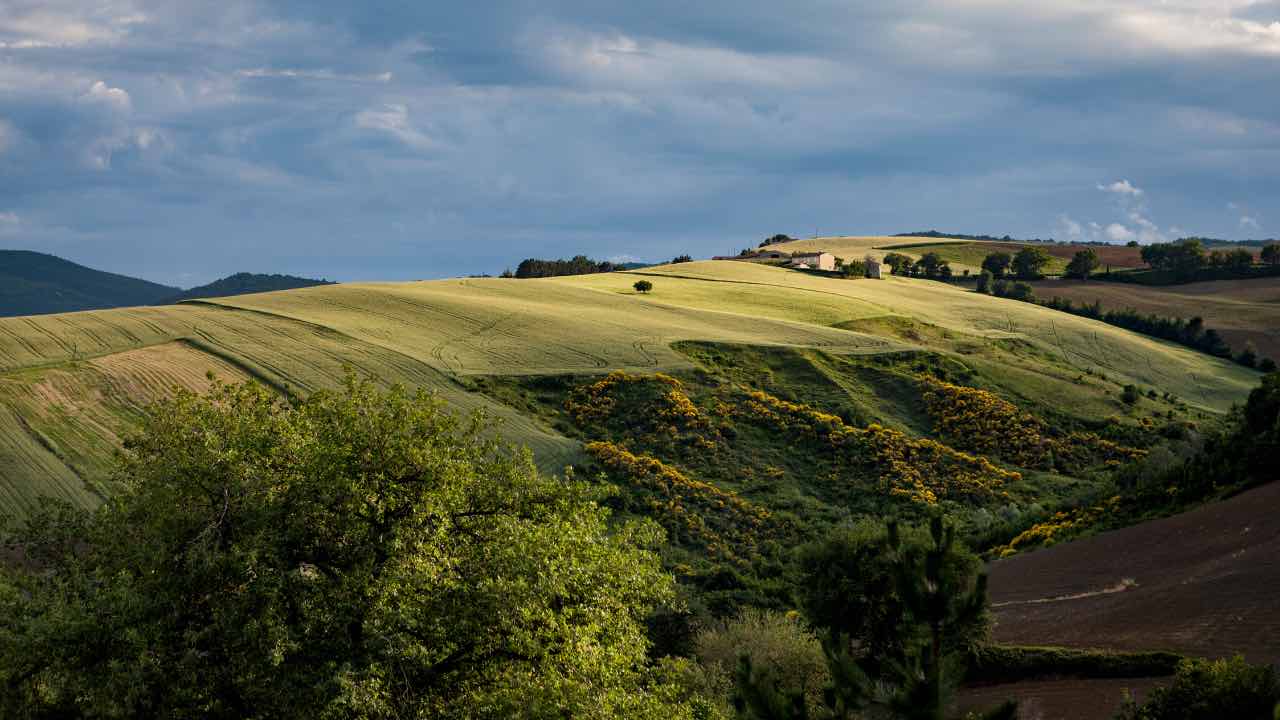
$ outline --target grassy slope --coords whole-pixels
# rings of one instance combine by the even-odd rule
[[[1176,393],[1189,403],[1218,412],[1226,409],[1256,384],[1256,374],[1194,351],[1096,322],[1025,303],[982,295],[965,289],[931,281],[890,277],[883,280],[834,280],[763,265],[727,262],[689,263],[634,272],[654,279],[654,292],[637,298],[645,302],[722,309],[714,301],[708,302],[700,286],[712,282],[752,283],[768,293],[769,304],[736,305],[737,312],[766,314],[785,301],[793,318],[818,323],[831,317],[834,308],[848,307],[849,326],[891,338],[897,331],[891,327],[877,327],[876,316],[899,316],[934,326],[951,335],[933,344],[948,345],[980,362],[986,357],[1008,362],[999,349],[1012,343],[1040,356],[1030,362],[1010,364],[1011,373],[1026,375],[1026,394],[1030,399],[1061,398],[1082,393],[1080,389],[1064,389],[1057,384],[1092,369],[1117,384],[1133,383]],[[630,280],[613,274],[566,279],[571,283],[606,291],[625,292]],[[928,337],[903,334],[898,340],[928,345]]]
[[[1100,301],[1104,309],[1115,310],[1129,308],[1166,317],[1202,317],[1207,327],[1217,329],[1234,350],[1238,351],[1244,348],[1246,342],[1253,342],[1261,356],[1280,360],[1280,278],[1214,281],[1162,287],[1118,287],[1116,283],[1049,280],[1033,283],[1038,296],[1044,299],[1060,296],[1081,304]]]
[[[339,285],[215,300],[163,308],[136,308],[0,320],[0,374],[7,396],[0,422],[0,510],[20,510],[48,488],[87,503],[93,499],[80,477],[99,478],[111,436],[125,432],[135,421],[138,407],[119,394],[94,390],[112,381],[84,368],[93,357],[130,368],[118,353],[184,340],[186,345],[168,361],[200,371],[210,364],[304,391],[336,385],[345,365],[389,380],[432,389],[461,410],[483,409],[503,419],[508,438],[530,445],[544,467],[557,468],[577,457],[577,444],[535,420],[470,390],[476,375],[594,374],[610,370],[689,370],[694,364],[671,343],[695,341],[819,350],[832,357],[925,347],[964,358],[1009,395],[1047,406],[1068,404],[1075,414],[1095,419],[1119,412],[1118,385],[1131,381],[1172,391],[1208,411],[1222,411],[1255,384],[1254,374],[1230,364],[1091,321],[922,280],[842,281],[744,263],[700,262],[614,274],[523,281],[476,279],[394,284]],[[128,381],[147,398],[160,396],[176,383],[161,373]],[[75,388],[65,391],[81,405],[42,400],[37,388],[53,379]],[[864,381],[841,380],[845,393],[876,392],[874,377]],[[629,288],[639,276],[654,280],[654,293],[640,296]],[[1108,380],[1083,375],[1086,367],[1108,375]]]

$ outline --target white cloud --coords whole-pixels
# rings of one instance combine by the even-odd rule
[[[1122,196],[1140,197],[1145,194],[1143,190],[1133,185],[1126,178],[1106,185],[1098,184],[1097,188],[1102,191],[1111,193]]]
[[[261,67],[239,70],[236,75],[247,78],[269,78],[330,81],[388,83],[393,79],[393,75],[390,71],[369,75],[345,74],[328,69],[308,70],[288,68],[269,68]]]
[[[1079,242],[1085,239],[1084,227],[1065,213],[1058,216],[1058,224],[1061,234],[1068,240],[1072,242]]]
[[[419,150],[433,149],[437,145],[432,139],[411,124],[408,108],[403,104],[386,104],[380,108],[361,111],[355,116],[355,123],[358,128],[373,130],[387,133],[395,137],[405,144]]]
[[[120,110],[128,110],[131,106],[131,98],[127,91],[120,88],[110,86],[98,79],[80,99],[91,102],[100,102]]]
[[[1115,242],[1126,242],[1137,239],[1137,235],[1125,226],[1118,223],[1112,223],[1105,228],[1105,232],[1108,238]]]
[[[1239,219],[1239,224],[1242,229],[1249,229],[1256,230],[1260,229],[1260,222],[1254,217],[1246,215],[1242,215]]]
[[[711,84],[767,88],[786,88],[790,90],[846,84],[857,75],[856,68],[827,59],[794,54],[749,53],[729,48],[678,43],[660,39],[638,38],[622,34],[582,34],[571,30],[559,29],[527,41],[537,48],[549,65],[566,76],[612,87],[651,88],[672,88]]]

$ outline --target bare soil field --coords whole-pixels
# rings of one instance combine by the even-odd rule
[[[1029,720],[1106,720],[1114,716],[1127,692],[1140,701],[1150,689],[1159,685],[1162,679],[1080,679],[1064,678],[966,688],[960,692],[956,705],[956,711],[963,712],[988,710],[1011,698],[1019,700],[1019,717]]]
[[[1046,645],[1123,650],[1170,650],[1208,658],[1242,654],[1251,662],[1280,663],[1280,511],[1279,481],[1174,517],[1156,520],[995,562],[990,569],[990,584],[995,622],[994,638],[1001,643]]]
[[[1252,342],[1261,356],[1280,360],[1280,278],[1260,278],[1256,279],[1213,281],[1161,287],[1150,287],[1128,284],[1066,280],[1047,280],[1033,283],[1037,296],[1044,300],[1056,296],[1070,299],[1078,304],[1100,301],[1104,309],[1132,308],[1140,312],[1170,317],[1202,317],[1207,327],[1217,329],[1235,352],[1243,349],[1246,342]]]
[[[1170,650],[1208,658],[1242,654],[1253,663],[1280,663],[1280,491],[1280,481],[1189,512],[995,562],[990,568],[990,588],[995,620],[994,640],[1001,643],[1124,650]],[[1140,697],[1164,679],[1050,679],[966,688],[957,703],[964,710],[989,707],[1010,697],[1020,700],[1022,717],[1046,720],[1104,720],[1113,716],[1127,690]]]

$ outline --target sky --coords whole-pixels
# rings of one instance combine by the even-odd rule
[[[884,234],[922,230],[1147,243],[1193,235],[1235,238],[1280,237],[1280,0],[931,1],[497,0],[479,3],[297,0],[0,0],[0,247],[50,252],[94,267],[188,288],[237,271],[288,273],[339,280],[399,280],[501,271],[527,257],[589,256],[644,261],[735,252],[770,235]]]

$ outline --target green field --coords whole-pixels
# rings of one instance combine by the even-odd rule
[[[460,411],[482,410],[500,419],[505,437],[531,447],[543,468],[555,470],[580,458],[580,445],[543,420],[474,391],[480,378],[603,374],[611,370],[688,372],[695,362],[671,346],[684,341],[802,349],[837,357],[924,350],[963,361],[1007,397],[1089,420],[1125,414],[1118,391],[1126,383],[1173,393],[1195,414],[1221,414],[1256,384],[1256,374],[1220,360],[1093,321],[920,279],[836,280],[744,262],[694,262],[633,272],[535,280],[476,279],[330,286],[196,302],[161,308],[132,308],[0,320],[0,511],[21,513],[43,493],[89,505],[102,493],[112,450],[136,423],[145,404],[180,387],[202,389],[206,370],[228,378],[251,377],[297,393],[336,385],[347,366],[387,381],[428,388]],[[652,294],[636,294],[630,286],[642,276],[655,283]]]

